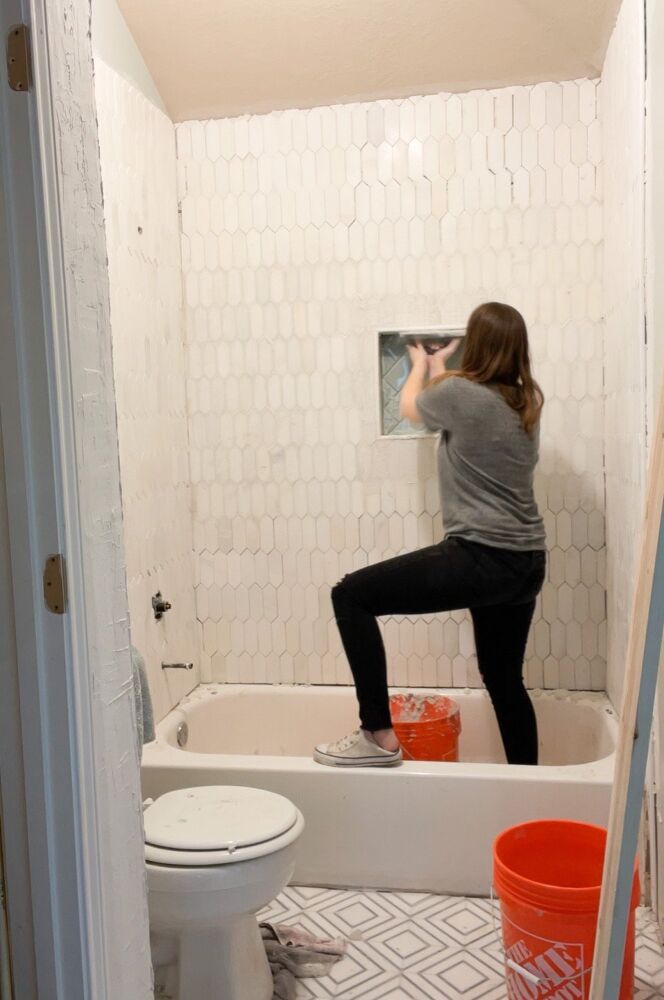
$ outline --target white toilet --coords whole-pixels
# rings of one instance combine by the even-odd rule
[[[180,1000],[271,1000],[273,992],[272,980],[255,914],[285,888],[295,868],[296,844],[305,825],[301,812],[286,798],[264,790],[230,786],[206,786],[168,792],[146,807],[144,814],[145,846],[151,932],[175,937],[178,942]]]

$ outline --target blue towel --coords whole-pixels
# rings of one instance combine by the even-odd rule
[[[153,708],[148,682],[145,661],[137,649],[132,645],[131,654],[138,735],[139,749],[139,757],[142,745],[155,739],[155,732]]]

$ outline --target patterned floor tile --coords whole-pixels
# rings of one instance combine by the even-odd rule
[[[390,927],[371,938],[371,947],[391,966],[405,971],[441,953],[441,949],[438,943],[434,941],[421,929],[411,923],[405,924],[390,925]]]
[[[505,988],[501,950],[497,935],[496,910],[490,900],[448,897],[419,893],[387,893],[326,890],[304,908],[299,919],[309,921],[313,917],[322,934],[349,935],[348,955],[336,968],[334,984],[323,979],[300,982],[298,997],[350,1000],[360,996],[371,1000],[505,1000]],[[641,909],[637,915],[636,1000],[664,1000],[664,955],[658,943],[657,929],[651,914]],[[359,984],[357,965],[369,962],[380,970],[380,982],[373,982],[371,976],[362,977],[360,991],[344,989],[343,968],[346,962],[352,962],[351,984]],[[289,897],[298,890],[288,888],[283,895]]]
[[[438,956],[428,964],[424,964],[407,974],[408,981],[418,988],[423,1000],[449,1000],[459,998],[466,1000],[504,1000],[505,992],[505,984],[501,962],[487,962],[484,956],[460,949],[444,956]]]
[[[404,980],[403,976],[397,976],[394,980],[381,987],[368,993],[364,996],[363,1000],[422,1000],[421,992],[415,987]]]
[[[413,918],[413,923],[427,932],[442,945],[468,947],[474,944],[480,947],[496,943],[498,935],[497,923],[489,901],[452,897],[430,896],[431,904],[429,908],[422,907]]]
[[[297,887],[289,887],[259,915],[261,919],[298,926],[320,937],[344,937],[348,942],[348,952],[327,977],[303,979],[298,982],[298,1000],[506,1000],[502,955],[497,934],[496,911],[489,900],[439,896],[421,893],[388,893]],[[649,910],[637,911],[636,987],[634,1000],[664,1000],[664,954],[659,943],[657,926]],[[156,997],[175,1000],[172,970],[156,970]]]
[[[396,923],[403,924],[403,914],[393,906],[388,894],[369,892],[364,893],[347,891],[342,897],[337,896],[331,903],[322,905],[318,911],[320,918],[341,934],[352,940],[370,940],[379,931]]]

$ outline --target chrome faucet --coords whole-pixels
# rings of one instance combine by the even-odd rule
[[[192,670],[194,666],[193,662],[180,662],[168,663],[162,662],[161,666],[162,670],[171,669],[177,669]]]

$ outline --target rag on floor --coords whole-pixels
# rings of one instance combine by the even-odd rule
[[[262,922],[259,926],[274,982],[273,1000],[296,1000],[296,979],[307,977],[320,977],[328,974],[332,966],[342,958],[346,949],[346,942],[340,939],[317,939],[306,931],[281,924]]]

